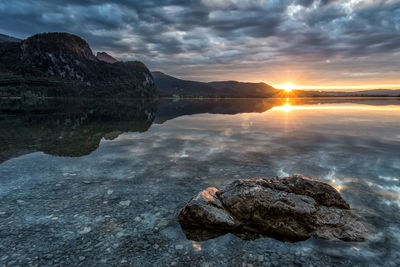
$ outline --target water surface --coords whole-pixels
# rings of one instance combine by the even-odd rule
[[[400,259],[400,101],[396,99],[237,99],[233,100],[141,101],[70,101],[50,100],[36,101],[2,100],[0,111],[0,265],[125,265],[230,266],[339,265],[370,266],[374,265],[399,266]],[[296,173],[321,178],[335,186],[370,230],[367,241],[362,243],[311,239],[294,243],[281,242],[269,237],[248,241],[231,234],[200,242],[188,240],[176,219],[177,212],[196,193],[209,186],[218,187],[239,178],[283,176]]]

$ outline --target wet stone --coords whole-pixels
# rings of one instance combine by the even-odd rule
[[[330,240],[335,239],[340,239],[344,241],[365,241],[367,230],[350,210],[350,206],[333,187],[318,179],[297,175],[281,178],[269,178],[245,179],[237,180],[219,190],[215,188],[207,188],[196,195],[180,211],[178,218],[188,238],[197,241],[210,239],[231,232],[244,239],[258,239],[260,234],[273,237],[279,240],[298,241],[305,240],[311,237]]]

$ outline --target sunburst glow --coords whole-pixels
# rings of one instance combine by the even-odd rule
[[[291,83],[287,83],[282,85],[279,87],[287,92],[289,92],[293,90],[294,89],[294,85]]]

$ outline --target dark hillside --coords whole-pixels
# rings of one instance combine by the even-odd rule
[[[94,55],[86,41],[79,37],[68,33],[46,33],[35,35],[21,42],[5,43],[0,43],[0,95],[7,96],[59,96],[100,97],[116,97],[120,96],[137,97],[151,97],[155,95],[155,87],[151,74],[145,65],[140,62],[120,62],[113,64],[98,60]]]

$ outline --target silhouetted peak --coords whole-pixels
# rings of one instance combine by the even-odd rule
[[[55,32],[53,33],[44,33],[36,34],[30,37],[23,41],[23,50],[30,50],[31,52],[38,53],[42,52],[51,53],[54,55],[67,54],[71,54],[78,57],[93,60],[97,60],[93,53],[88,43],[83,39],[78,36],[72,34],[66,33]]]

